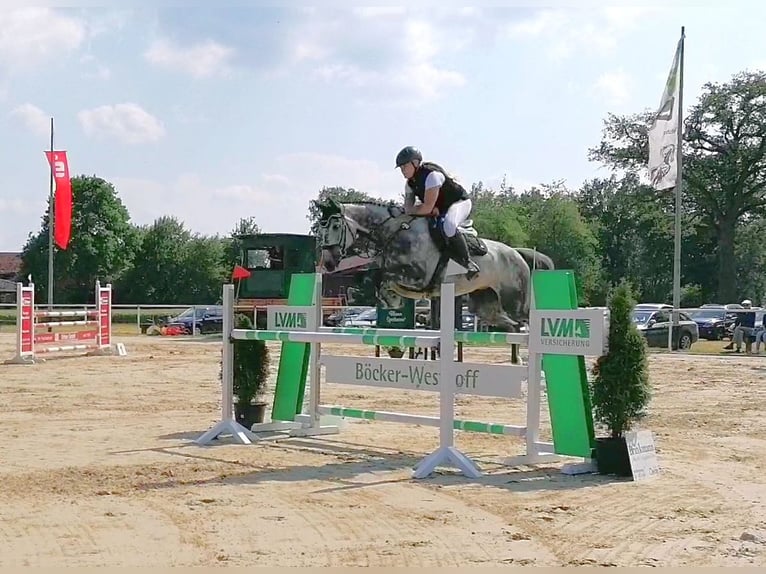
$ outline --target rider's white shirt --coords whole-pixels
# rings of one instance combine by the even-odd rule
[[[438,187],[442,185],[446,179],[444,175],[436,171],[432,171],[426,178],[425,187],[426,190],[434,187]],[[407,183],[405,183],[405,193],[410,194],[414,192]]]

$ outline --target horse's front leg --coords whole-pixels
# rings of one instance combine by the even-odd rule
[[[395,289],[395,283],[393,278],[384,276],[382,278],[377,291],[377,300],[386,308],[400,308],[403,303],[401,295],[398,294]]]

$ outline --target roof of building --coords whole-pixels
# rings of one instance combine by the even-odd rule
[[[20,271],[21,265],[21,253],[11,252],[0,252],[0,275],[16,274]]]

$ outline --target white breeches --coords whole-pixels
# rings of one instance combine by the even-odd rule
[[[443,226],[444,232],[447,237],[453,237],[456,233],[458,228],[470,215],[472,207],[472,203],[470,199],[455,202],[447,211],[444,218]]]

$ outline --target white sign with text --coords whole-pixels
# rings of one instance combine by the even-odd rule
[[[640,481],[660,474],[660,467],[656,456],[656,452],[652,432],[648,430],[642,430],[640,431],[630,431],[625,433],[625,440],[629,455],[632,474],[635,481]]]
[[[358,357],[328,355],[321,358],[321,364],[326,367],[326,383],[373,387],[440,392],[439,362],[407,359],[377,359]],[[523,366],[462,363],[455,363],[454,391],[458,394],[510,398],[522,398],[521,383],[527,380],[528,370]]]
[[[609,308],[582,308],[574,310],[544,310],[534,309],[530,311],[529,340],[529,351],[534,353],[565,355],[599,356],[605,353],[608,347],[609,319]]]
[[[316,311],[313,306],[269,306],[267,309],[267,329],[274,331],[316,331],[316,322],[315,317]]]

